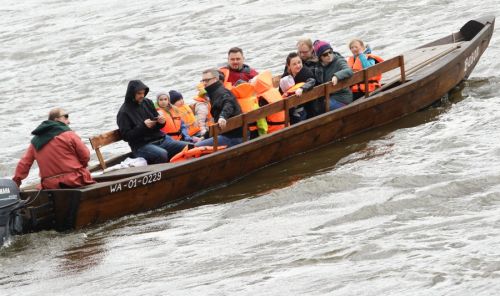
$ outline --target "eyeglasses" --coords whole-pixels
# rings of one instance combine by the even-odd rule
[[[211,80],[215,78],[216,77],[210,77],[212,78],[208,78],[200,80],[200,82],[205,83],[207,83]]]
[[[322,54],[320,55],[323,57],[327,57],[328,55],[332,55],[333,53],[334,52],[330,50],[326,52],[325,52]]]
[[[69,118],[69,114],[62,114],[58,117],[65,117],[67,120]]]

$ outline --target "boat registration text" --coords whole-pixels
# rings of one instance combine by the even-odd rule
[[[124,182],[119,183],[110,185],[109,187],[110,189],[110,193],[113,193],[121,191],[125,189],[129,189],[138,187],[139,186],[143,186],[157,182],[161,180],[161,172],[157,172],[150,174]]]
[[[477,47],[465,60],[464,74],[465,73],[467,73],[467,71],[475,62],[479,56],[479,47]]]

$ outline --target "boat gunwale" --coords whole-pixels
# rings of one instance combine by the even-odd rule
[[[190,173],[194,170],[205,167],[213,162],[227,161],[276,142],[282,141],[297,135],[330,123],[356,113],[399,98],[401,96],[417,89],[419,85],[424,85],[434,79],[435,74],[457,60],[479,40],[484,38],[487,32],[491,31],[488,42],[491,38],[495,17],[487,16],[475,20],[484,20],[484,27],[469,41],[464,41],[457,49],[442,57],[432,64],[414,73],[423,75],[414,79],[409,79],[405,82],[365,99],[363,98],[336,110],[330,111],[273,133],[265,135],[253,140],[248,141],[233,147],[218,151],[200,158],[186,161],[164,169],[157,169],[132,176],[73,189],[61,189],[43,190],[49,192],[80,192],[82,201],[88,198],[99,198],[103,195],[93,197],[86,195],[90,192],[107,189],[110,185],[125,182],[155,173],[162,172],[161,182],[168,182],[167,178],[174,174],[176,176]],[[326,145],[389,123],[407,115],[413,112],[404,112],[390,120],[341,138],[332,138]],[[269,162],[266,166],[294,156],[299,153],[294,153],[283,159]],[[451,36],[447,35],[434,41],[443,40]],[[37,190],[21,191],[26,194]],[[469,68],[473,70],[478,60]],[[312,148],[306,148],[302,153],[312,150]],[[451,35],[458,33],[454,31]],[[135,190],[133,188],[124,190]],[[464,78],[468,76],[466,72]],[[250,170],[248,174],[254,171]]]

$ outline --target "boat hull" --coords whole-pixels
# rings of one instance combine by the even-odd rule
[[[468,40],[463,41],[453,52],[415,72],[406,82],[379,93],[367,99],[359,100],[341,109],[321,115],[279,131],[222,151],[194,160],[174,165],[159,166],[157,170],[135,176],[78,189],[42,191],[35,205],[51,204],[54,212],[38,222],[31,223],[31,231],[40,229],[53,228],[60,230],[69,229],[76,229],[127,215],[155,209],[199,192],[243,177],[254,171],[271,164],[282,161],[293,156],[386,124],[431,105],[469,76],[480,57],[487,48],[493,32],[495,18],[489,17],[472,21],[482,25],[479,31]],[[457,32],[427,45],[432,46],[453,42],[464,33]],[[24,198],[35,193],[25,192]]]

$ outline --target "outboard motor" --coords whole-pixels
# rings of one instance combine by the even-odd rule
[[[4,243],[10,236],[12,234],[20,233],[22,230],[22,219],[18,212],[24,205],[24,202],[20,199],[19,190],[15,182],[9,179],[0,179],[0,248]]]

